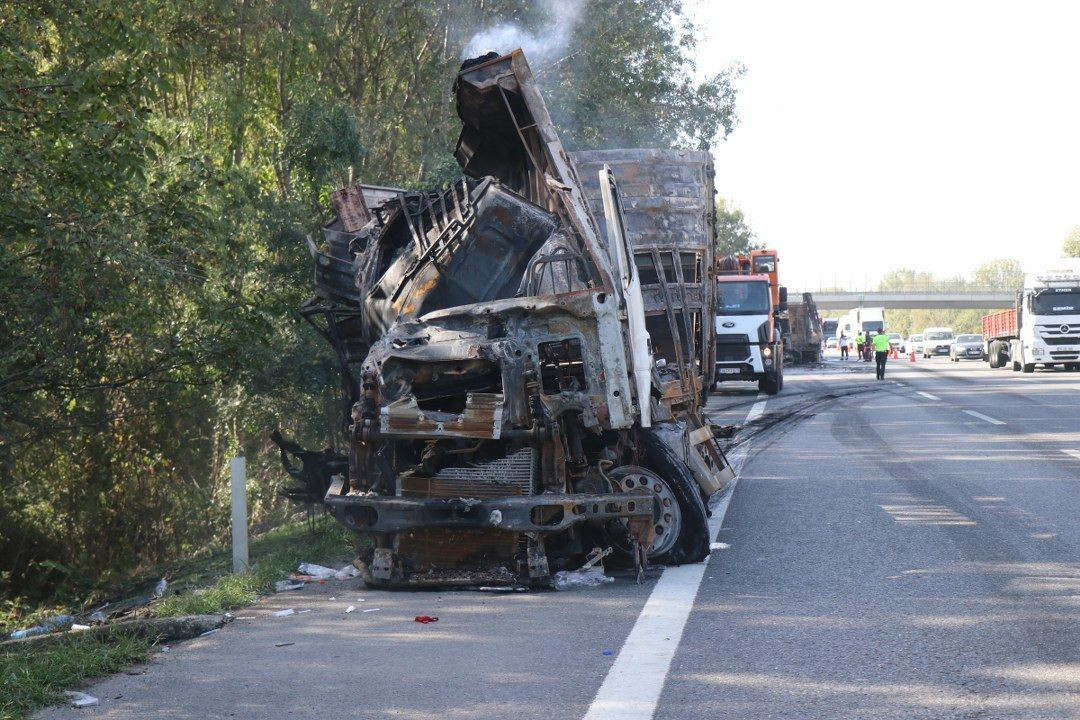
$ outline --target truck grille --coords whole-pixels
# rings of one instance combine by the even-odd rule
[[[716,336],[716,361],[720,362],[727,361],[742,361],[750,357],[749,339],[747,334],[720,334]]]
[[[1080,344],[1080,336],[1044,336],[1043,339],[1046,344],[1051,345],[1069,345]]]

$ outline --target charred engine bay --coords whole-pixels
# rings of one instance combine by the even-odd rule
[[[348,401],[348,458],[304,451],[277,437],[287,469],[304,485],[289,492],[319,498],[342,524],[374,541],[359,562],[367,585],[389,587],[507,584],[548,587],[556,570],[579,567],[594,547],[612,547],[624,565],[699,561],[709,550],[705,502],[732,474],[697,407],[701,379],[691,361],[702,354],[687,337],[686,366],[660,376],[649,352],[641,292],[614,176],[605,165],[588,199],[559,140],[521,52],[467,61],[453,86],[463,127],[455,153],[465,177],[443,188],[415,192],[358,185],[334,193],[336,217],[322,229],[322,242],[307,241],[315,262],[316,295],[302,307],[302,313],[335,348]],[[683,308],[668,305],[655,313],[672,318]],[[304,467],[291,467],[286,454],[298,456]]]

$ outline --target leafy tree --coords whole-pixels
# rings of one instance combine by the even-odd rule
[[[1072,229],[1063,241],[1062,250],[1063,257],[1080,257],[1080,225]]]
[[[734,206],[730,206],[727,200],[721,197],[716,202],[716,255],[720,257],[742,253],[746,253],[762,246],[754,241],[755,235],[746,222],[743,212]]]
[[[1024,274],[1020,261],[1014,259],[995,259],[983,264],[975,271],[973,278],[973,285],[978,288],[985,288],[1001,290],[1016,290],[1023,286]]]

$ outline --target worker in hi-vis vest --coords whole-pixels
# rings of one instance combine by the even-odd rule
[[[866,340],[864,332],[860,331],[856,337],[855,342],[858,356],[860,360],[865,360],[864,347]]]
[[[872,339],[874,349],[876,365],[876,376],[878,380],[883,380],[885,376],[885,368],[890,348],[889,336],[882,329]]]

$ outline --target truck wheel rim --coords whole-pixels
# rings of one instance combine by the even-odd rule
[[[648,557],[658,557],[671,550],[677,542],[681,529],[681,509],[674,493],[666,481],[654,473],[639,467],[625,467],[616,470],[610,474],[610,478],[620,492],[628,492],[643,487],[648,487],[656,499],[653,518],[654,540],[647,553]]]

